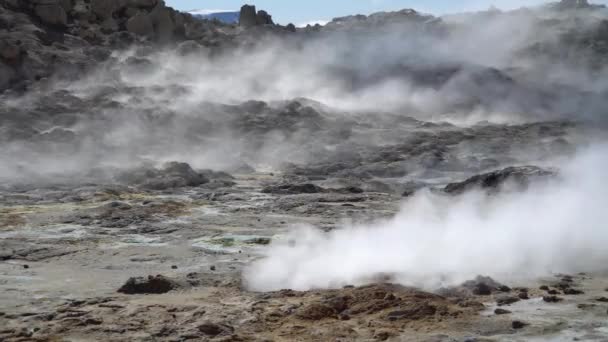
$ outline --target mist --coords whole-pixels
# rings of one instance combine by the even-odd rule
[[[481,123],[517,124],[551,120],[580,120],[603,121],[606,85],[606,70],[582,62],[588,57],[583,50],[570,60],[543,54],[524,53],[538,42],[558,45],[560,34],[576,27],[578,31],[591,32],[599,25],[601,17],[578,14],[579,18],[564,20],[557,27],[541,30],[543,21],[564,16],[550,10],[536,9],[500,13],[486,12],[446,18],[442,21],[414,12],[403,12],[404,20],[389,20],[382,24],[373,24],[378,16],[369,16],[370,26],[348,29],[352,24],[340,20],[330,23],[325,31],[304,33],[293,38],[270,35],[243,35],[232,49],[197,48],[192,53],[172,49],[151,53],[135,48],[113,53],[113,58],[74,82],[50,79],[25,96],[5,98],[6,111],[15,113],[4,118],[4,148],[1,154],[0,178],[10,181],[16,177],[53,178],[65,173],[87,175],[94,168],[129,167],[145,161],[161,162],[179,159],[199,167],[228,170],[245,163],[266,169],[280,170],[284,162],[306,163],[324,147],[306,140],[311,130],[294,129],[288,132],[272,129],[254,138],[235,127],[246,111],[225,106],[237,106],[250,100],[268,102],[269,108],[282,109],[286,101],[301,100],[327,121],[342,121],[346,126],[355,124],[361,115],[368,112],[392,114],[377,117],[387,122],[399,117],[409,117],[428,122],[444,122],[465,127]],[[50,117],[32,115],[28,128],[20,127],[30,118],[17,114],[19,110],[38,110],[60,91],[69,115]]]
[[[347,285],[360,285],[384,279],[405,285],[435,290],[441,287],[458,285],[478,275],[486,275],[502,281],[532,280],[557,273],[605,271],[605,261],[608,257],[608,233],[604,223],[608,216],[605,210],[608,188],[602,180],[602,173],[608,162],[608,146],[604,144],[589,148],[564,165],[557,179],[535,185],[524,192],[509,191],[508,184],[502,193],[488,197],[487,193],[471,192],[455,198],[426,191],[417,194],[403,203],[399,212],[394,218],[369,224],[347,225],[328,233],[309,226],[293,227],[288,234],[278,239],[263,257],[245,271],[244,276],[248,289],[266,291],[285,289],[303,290],[341,287]]]

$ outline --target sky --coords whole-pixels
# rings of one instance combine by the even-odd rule
[[[292,23],[300,25],[309,22],[326,21],[336,17],[354,14],[368,14],[379,11],[397,10],[407,8],[412,8],[418,11],[437,15],[475,10],[487,9],[493,5],[502,9],[518,8],[524,6],[532,6],[548,2],[548,0],[421,0],[166,0],[167,5],[183,11],[198,9],[207,9],[238,10],[246,1],[250,4],[256,5],[258,9],[264,9],[272,15],[275,22],[282,24]],[[608,0],[597,0],[593,3],[608,3]]]

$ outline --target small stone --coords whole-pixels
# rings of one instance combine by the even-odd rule
[[[23,266],[24,269],[29,269],[30,267],[30,266],[26,264],[24,265]]]
[[[209,322],[206,322],[198,326],[198,330],[204,334],[210,336],[215,336],[229,334],[233,332],[234,330],[231,326],[220,324],[213,323]]]
[[[521,292],[518,294],[518,298],[523,299],[521,300],[526,300],[530,299],[528,293],[526,292]]]
[[[511,292],[511,288],[505,285],[502,285],[498,287],[498,291],[503,292]]]
[[[514,303],[520,301],[520,298],[511,296],[503,296],[496,299],[497,305],[500,306],[509,305]]]
[[[571,288],[567,288],[569,289],[565,289],[564,292],[565,295],[577,295],[584,294],[584,292],[583,291]]]
[[[548,294],[552,295],[556,295],[560,293],[556,290],[553,289],[548,291],[547,290]]]
[[[347,314],[340,314],[339,313],[338,318],[343,321],[347,321],[351,319],[351,317]]]
[[[540,286],[539,289],[544,291],[548,291],[551,289],[546,285],[542,285],[544,286]]]
[[[217,270],[216,269],[216,266],[210,266],[210,270],[213,271]]]
[[[172,265],[171,268],[174,269],[178,269],[178,266],[174,265]]]
[[[520,321],[513,321],[512,324],[512,328],[515,329],[521,329],[530,324]]]
[[[544,296],[543,299],[545,302],[550,303],[555,303],[559,302],[563,300],[564,299],[559,297],[552,295],[554,296]]]
[[[511,311],[499,308],[498,308],[493,312],[497,315],[511,314],[512,313]]]
[[[604,297],[599,297],[601,298],[596,299],[596,301],[601,302],[607,302],[608,304],[608,298]]]

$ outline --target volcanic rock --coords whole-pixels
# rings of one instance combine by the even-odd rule
[[[213,337],[221,335],[230,334],[234,332],[234,328],[228,325],[214,323],[210,322],[206,322],[197,327],[198,330],[204,334],[208,336],[212,336]]]
[[[252,27],[256,25],[257,23],[257,17],[256,8],[255,6],[247,5],[243,5],[240,10],[239,25],[243,27]]]
[[[462,182],[448,184],[443,190],[445,193],[457,195],[477,188],[487,190],[491,192],[497,190],[506,183],[512,184],[521,189],[525,189],[532,181],[546,178],[557,175],[554,171],[547,170],[533,166],[524,166],[520,167],[511,167],[501,170],[475,176],[468,179]]]
[[[151,20],[150,19],[149,15],[144,12],[138,12],[135,16],[131,17],[127,22],[126,27],[128,31],[139,35],[146,36],[152,36],[154,32],[154,28]]]
[[[117,292],[125,294],[161,294],[185,287],[176,281],[165,277],[161,275],[156,275],[158,276],[138,277],[129,278],[125,284],[119,288]]]
[[[118,177],[119,181],[139,186],[146,189],[155,190],[162,190],[183,187],[195,187],[209,182],[209,179],[204,175],[195,171],[186,163],[171,162],[164,165],[159,169],[145,167],[121,173]]]
[[[545,302],[550,303],[555,303],[559,302],[563,300],[563,298],[558,297],[554,295],[550,295],[552,296],[544,296],[543,299]]]
[[[42,22],[49,25],[62,26],[67,25],[67,15],[64,8],[58,3],[53,4],[40,4],[35,7],[35,12]]]
[[[256,17],[256,24],[259,25],[273,25],[274,23],[272,19],[272,16],[267,13],[266,11],[262,10],[261,10],[257,12]]]
[[[268,186],[262,190],[263,193],[278,194],[286,195],[289,194],[306,194],[321,193],[326,190],[322,188],[313,184],[284,184],[286,185]]]

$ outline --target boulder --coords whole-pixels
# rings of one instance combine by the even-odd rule
[[[556,175],[555,171],[547,170],[534,166],[522,166],[520,167],[511,167],[496,171],[474,176],[462,182],[448,184],[443,190],[445,193],[457,195],[475,189],[480,189],[492,191],[497,191],[499,187],[507,183],[514,185],[519,188],[525,189],[531,181],[535,180],[548,178]]]
[[[159,169],[144,167],[124,172],[118,176],[118,181],[138,186],[146,189],[155,190],[164,190],[174,188],[199,186],[203,184],[209,183],[210,180],[204,174],[195,172],[187,163],[170,162]],[[135,59],[134,56],[129,59]],[[144,58],[142,61],[146,61]]]
[[[266,11],[262,10],[261,10],[257,12],[256,19],[256,24],[259,25],[273,25],[274,23],[272,19],[272,16],[267,13]]]
[[[297,30],[294,24],[293,23],[289,23],[286,27],[286,30],[290,32],[296,32]]]
[[[48,25],[61,26],[67,26],[67,14],[63,7],[57,3],[55,4],[42,4],[36,5],[34,11],[37,17],[44,23]]]
[[[120,0],[91,0],[90,4],[91,10],[96,16],[102,20],[109,19],[107,18],[112,18],[113,14],[121,8]]]
[[[70,14],[73,18],[85,22],[94,20],[94,14],[92,13],[90,4],[82,0],[77,0],[72,7]]]
[[[139,12],[134,16],[127,21],[126,27],[128,31],[138,35],[151,37],[154,33],[154,28],[151,20],[148,14],[144,12]]]
[[[7,89],[10,85],[15,76],[15,72],[12,68],[5,64],[1,62],[0,63],[0,91]]]
[[[69,13],[72,9],[74,5],[74,4],[73,0],[60,0],[59,3],[66,13]]]
[[[149,15],[151,20],[156,37],[159,42],[168,42],[172,39],[175,28],[170,9],[164,7],[159,4]]]
[[[22,52],[20,44],[14,41],[7,39],[2,39],[0,42],[0,58],[10,63],[15,62],[20,58]]]
[[[109,34],[118,31],[119,27],[118,23],[112,18],[107,18],[102,22],[100,26],[103,33]]]
[[[239,25],[243,27],[252,27],[256,25],[257,23],[257,18],[256,7],[251,5],[243,5],[240,10]]]

